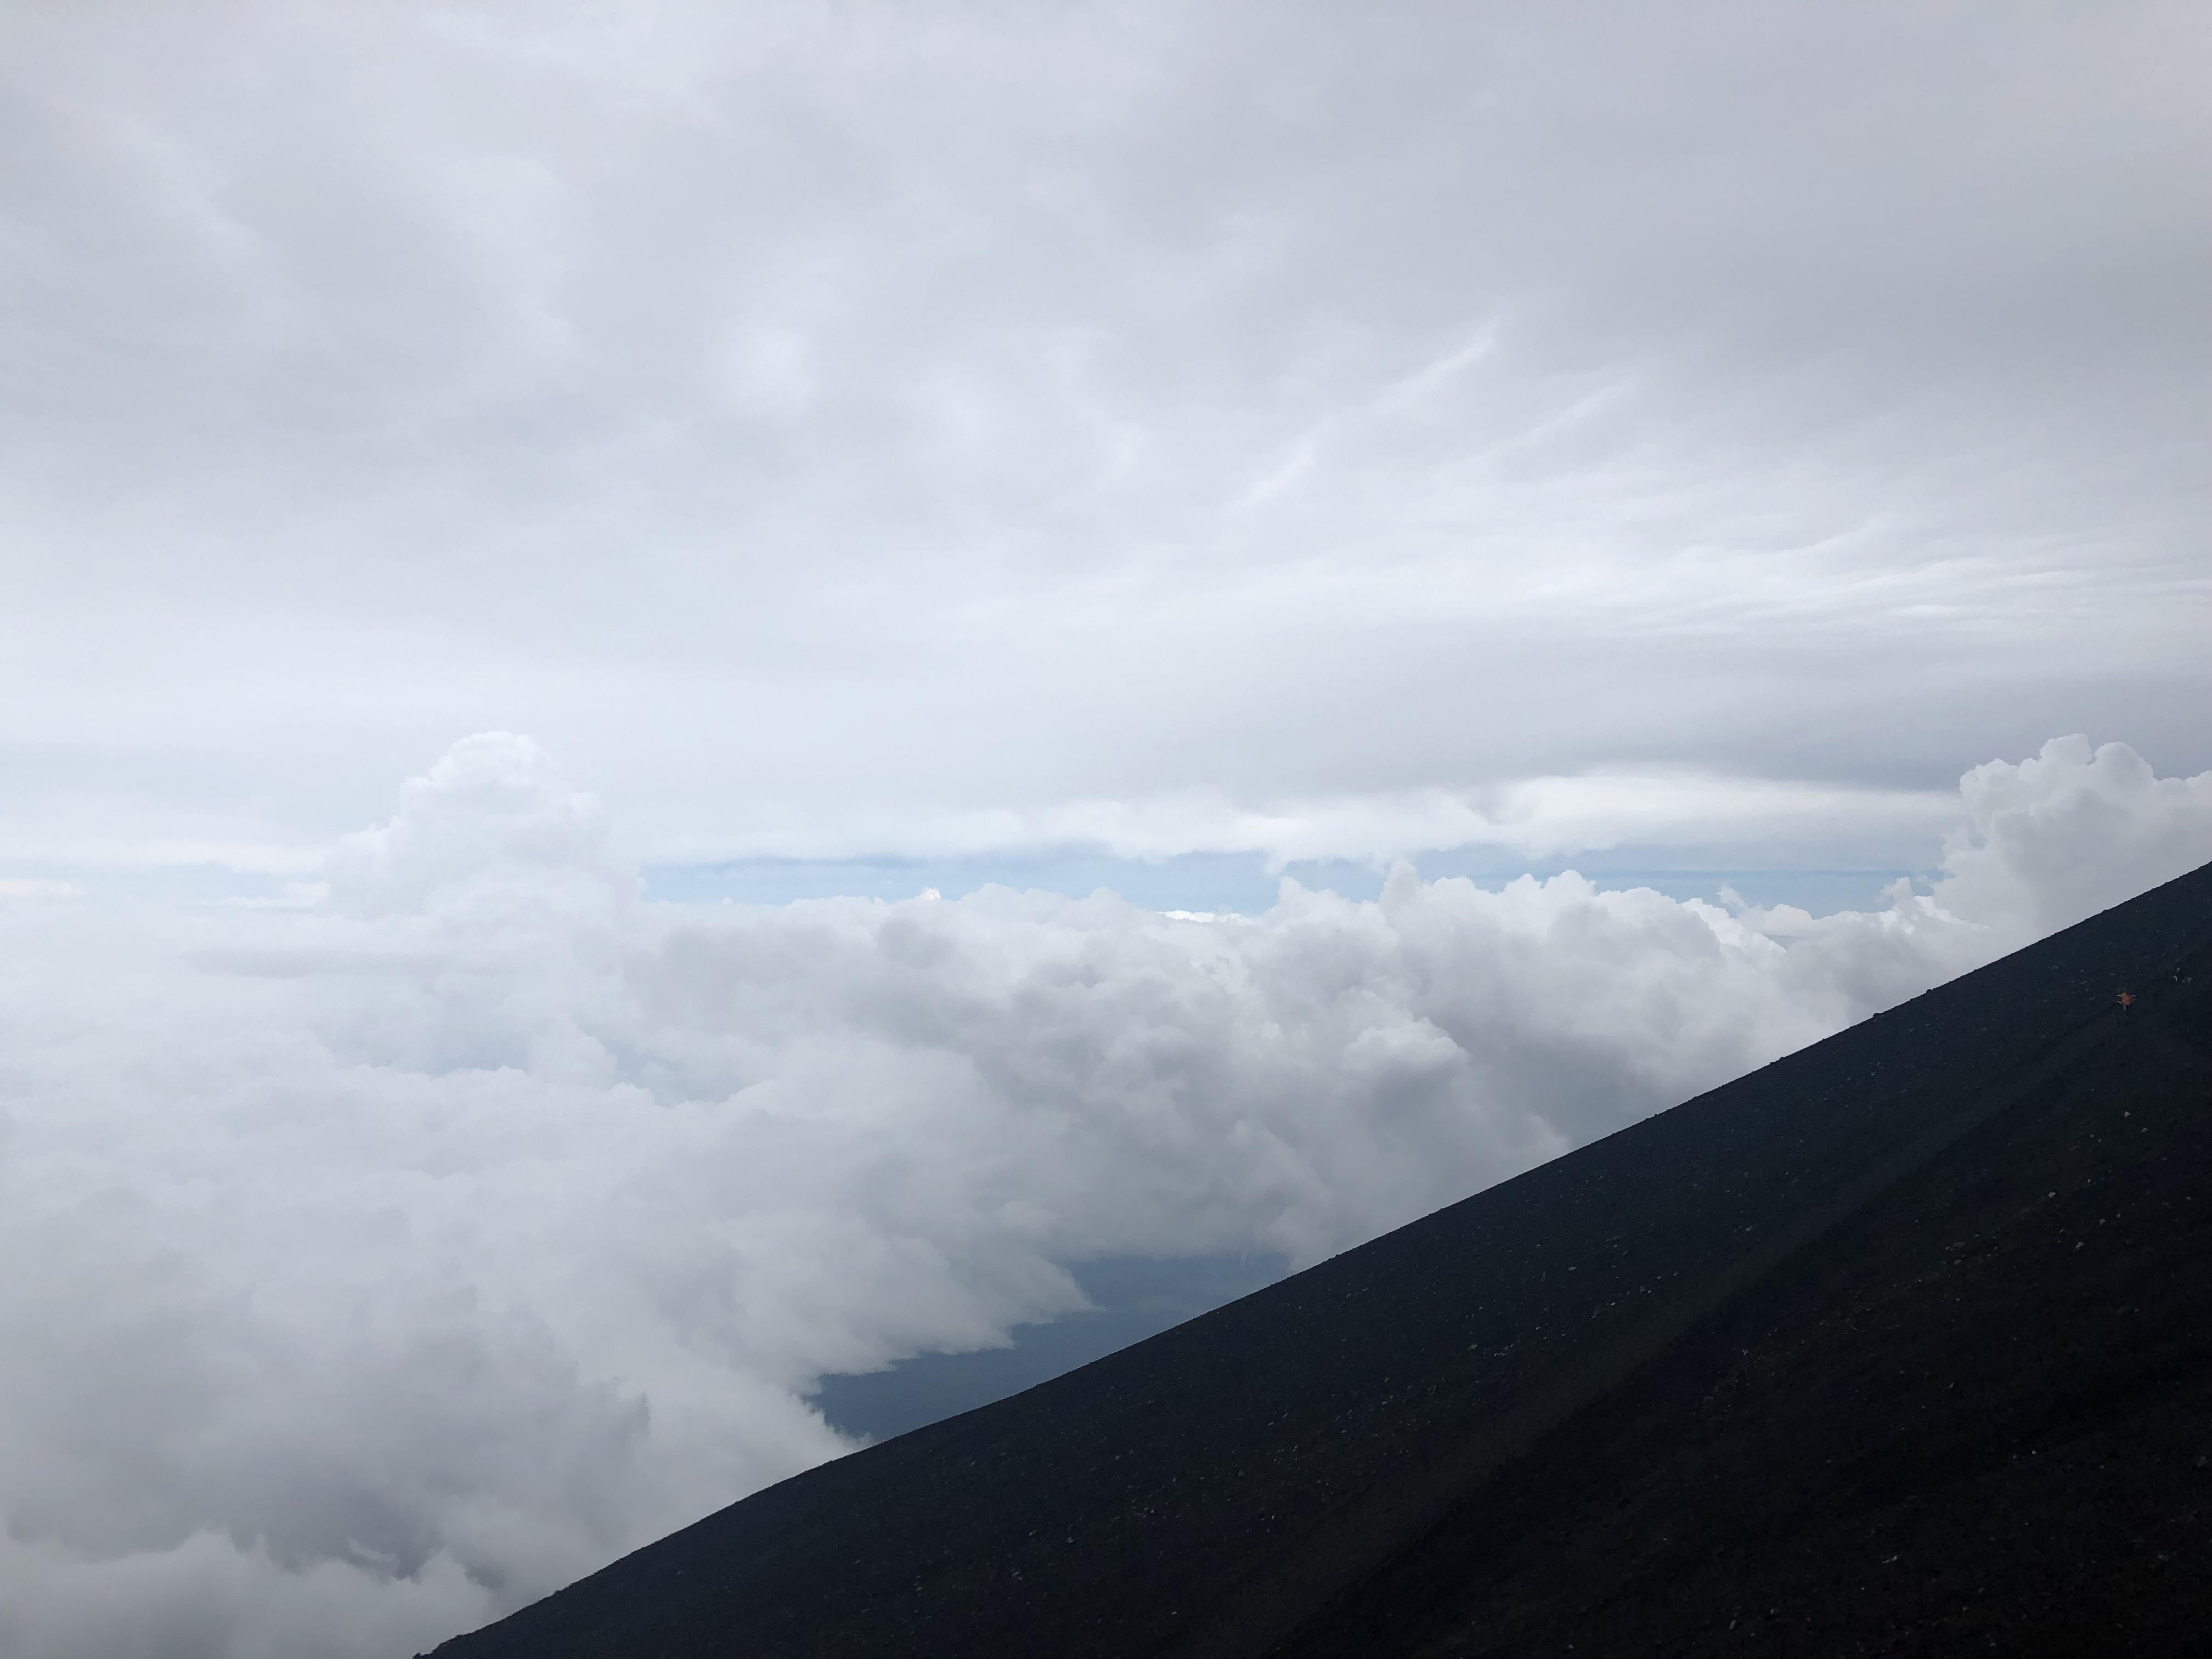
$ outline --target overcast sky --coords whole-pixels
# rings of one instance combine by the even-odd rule
[[[2212,15],[2193,6],[928,6],[16,3],[0,9],[0,854],[24,872],[196,861],[301,871],[462,735],[528,732],[602,795],[637,857],[1012,855],[1043,847],[1367,858],[1488,840],[1533,858],[1621,841],[1807,843],[1800,861],[1925,866],[1959,773],[2069,731],[2127,740],[2167,773],[2211,765]]]

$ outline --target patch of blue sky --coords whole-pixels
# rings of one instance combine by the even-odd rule
[[[1380,892],[1384,872],[1350,861],[1302,862],[1271,874],[1259,854],[1195,853],[1156,861],[1075,850],[959,858],[816,860],[754,859],[714,865],[649,867],[645,872],[648,898],[670,901],[779,904],[803,899],[853,896],[907,900],[927,890],[954,899],[990,884],[1085,896],[1103,887],[1134,904],[1151,909],[1257,914],[1275,903],[1282,874],[1310,886],[1370,899]]]
[[[708,864],[648,866],[643,872],[646,898],[659,902],[781,905],[800,900],[841,896],[908,900],[928,890],[955,899],[989,884],[1084,896],[1103,888],[1149,909],[1258,915],[1275,904],[1282,876],[1356,900],[1377,897],[1388,872],[1352,860],[1301,860],[1271,872],[1261,854],[1197,853],[1158,861],[1069,852],[951,859],[748,860]],[[1684,859],[1678,849],[1629,848],[1540,860],[1516,860],[1498,848],[1474,848],[1421,855],[1412,861],[1424,879],[1462,876],[1493,889],[1525,873],[1547,878],[1573,869],[1605,890],[1650,886],[1675,899],[1719,902],[1725,887],[1754,905],[1795,904],[1815,915],[1885,907],[1885,890],[1902,876],[1926,891],[1930,872],[1899,867],[1776,867],[1760,862],[1750,849],[1722,849],[1736,856]],[[0,896],[118,892],[183,904],[313,904],[318,885],[313,875],[247,871],[213,863],[131,868],[89,868],[45,860],[0,867]]]
[[[1377,866],[1351,860],[1294,861],[1273,872],[1261,854],[1197,853],[1158,860],[1121,858],[1101,853],[1063,851],[944,859],[891,858],[824,860],[753,859],[713,864],[652,866],[645,872],[647,896],[659,902],[769,904],[840,896],[906,900],[929,890],[954,899],[990,884],[1085,896],[1103,887],[1145,908],[1253,915],[1273,906],[1282,876],[1356,900],[1377,897],[1388,872]],[[1545,878],[1575,869],[1603,890],[1650,887],[1676,899],[1719,902],[1725,888],[1759,905],[1790,904],[1817,915],[1885,906],[1885,890],[1901,877],[1925,884],[1927,872],[1899,867],[1778,867],[1748,848],[1680,849],[1646,847],[1531,861],[1489,847],[1424,854],[1413,861],[1425,880],[1455,875],[1494,888],[1526,873]]]

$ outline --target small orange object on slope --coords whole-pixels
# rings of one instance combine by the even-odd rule
[[[2123,991],[2118,994],[2117,999],[2124,1014],[2131,1007],[2136,1000],[2132,994],[2126,991]]]

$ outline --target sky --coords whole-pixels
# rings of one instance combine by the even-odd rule
[[[364,1659],[422,1650],[853,1443],[823,1417],[821,1384],[1083,1311],[1103,1262],[1312,1261],[1669,1105],[2212,858],[2212,16],[2186,6],[1546,6],[246,3],[0,3],[0,1648],[28,1659]]]
[[[0,856],[20,868],[312,873],[325,842],[382,811],[391,787],[474,732],[526,732],[604,796],[641,866],[681,872],[743,860],[965,860],[984,874],[1067,854],[1352,860],[1477,847],[1487,873],[1626,846],[1643,866],[1932,870],[1951,784],[1967,767],[2082,731],[2185,775],[2205,768],[2212,292],[2212,21],[2194,7],[1563,7],[643,5],[17,3],[0,13],[0,524],[10,597],[0,622]]]

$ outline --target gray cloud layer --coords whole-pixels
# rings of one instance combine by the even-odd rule
[[[0,1646],[27,1659],[390,1655],[467,1626],[842,1446],[805,1400],[816,1376],[974,1345],[1080,1302],[1062,1264],[1103,1255],[1282,1249],[1301,1265],[1686,1097],[2212,855],[2212,775],[2160,780],[2127,748],[2068,738],[1963,779],[1945,879],[1875,914],[1723,909],[1561,878],[1490,890],[1398,872],[1377,903],[1288,887],[1265,915],[1205,921],[1000,888],[956,902],[833,900],[770,908],[643,905],[599,809],[520,738],[471,738],[406,789],[397,814],[331,852],[326,895],[307,908],[165,911],[22,890],[0,905]]]
[[[1113,840],[1133,815],[1152,848],[1284,844],[1267,819],[1362,818],[1348,856],[1425,845],[1432,793],[1473,799],[1523,779],[1678,769],[1693,780],[1795,779],[1855,792],[1942,788],[1966,763],[2069,729],[2123,730],[2168,767],[2203,767],[2212,276],[2207,16],[2193,8],[1401,8],[1159,6],[996,13],[929,7],[19,5],[0,24],[0,515],[12,600],[0,624],[0,754],[15,776],[0,857],[283,862],[377,810],[363,787],[474,729],[531,729],[602,782],[641,853],[659,859]],[[1847,817],[1890,851],[1917,836],[1875,793]],[[1601,846],[1638,792],[1622,784],[1577,832]]]

